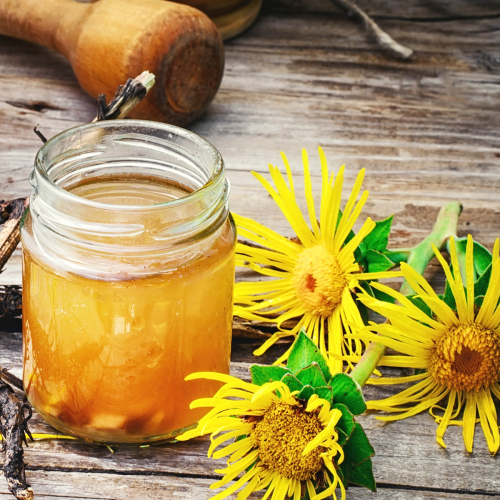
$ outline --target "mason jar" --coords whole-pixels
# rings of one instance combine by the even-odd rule
[[[225,176],[223,158],[212,145],[192,132],[170,125],[146,121],[118,120],[99,122],[70,129],[49,140],[38,152],[31,181],[30,209],[22,227],[23,259],[23,382],[29,402],[45,420],[60,431],[88,441],[110,443],[146,443],[171,439],[196,423],[207,410],[189,410],[191,400],[212,396],[220,384],[205,380],[183,381],[189,373],[202,371],[229,372],[234,271],[235,228],[228,211],[229,184]]]

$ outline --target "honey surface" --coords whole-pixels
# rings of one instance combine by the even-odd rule
[[[231,225],[227,220],[220,236],[202,257],[172,271],[127,279],[100,280],[50,269],[25,249],[23,283],[24,385],[30,402],[52,425],[86,439],[110,442],[134,442],[166,435],[195,423],[207,410],[190,410],[189,405],[194,399],[213,396],[220,384],[203,380],[183,381],[188,374],[199,371],[213,371],[228,373],[229,367],[234,269],[234,233]],[[158,203],[182,194],[174,189],[135,189],[119,184],[112,186],[84,186],[74,190],[75,194],[108,203],[139,204]]]

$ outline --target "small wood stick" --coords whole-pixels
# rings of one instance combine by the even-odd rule
[[[18,285],[0,285],[0,319],[4,318],[11,319],[21,315],[22,313],[22,288]]]
[[[363,21],[366,29],[374,34],[378,42],[381,46],[390,50],[397,56],[403,59],[408,59],[413,54],[412,50],[398,43],[388,34],[380,28],[370,16],[369,16],[352,1],[350,0],[331,0],[336,4],[356,16]]]
[[[0,367],[0,379],[24,393],[24,389],[22,380],[18,378],[18,377],[7,371],[7,369]]]
[[[2,202],[0,205],[0,213],[1,221],[5,221],[6,215],[4,214],[8,214],[8,217],[0,233],[0,271],[1,271],[19,243],[20,239],[20,226],[23,215],[29,203],[29,198],[19,198],[8,202]]]
[[[130,79],[122,86],[118,87],[114,97],[108,105],[106,105],[106,97],[103,93],[98,96],[98,113],[93,122],[105,120],[124,118],[139,102],[145,98],[148,92],[153,86],[155,82],[155,76],[148,71],[145,71],[134,79]]]
[[[26,424],[31,416],[31,409],[19,400],[11,388],[0,379],[0,428],[3,439],[3,449],[6,453],[3,470],[9,491],[19,500],[32,500],[34,497],[33,491],[26,482],[25,475],[25,465],[23,459],[23,451],[22,442],[26,443],[26,434],[31,435]],[[26,408],[29,412],[28,417],[24,416]]]

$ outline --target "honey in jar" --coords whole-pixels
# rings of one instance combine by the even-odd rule
[[[34,190],[22,232],[24,258],[23,279],[23,380],[27,396],[34,407],[53,427],[86,440],[110,443],[145,443],[169,439],[196,423],[207,410],[189,410],[189,403],[195,399],[212,396],[219,383],[205,380],[183,381],[188,374],[198,371],[229,372],[235,232],[227,208],[228,187],[221,157],[213,146],[194,134],[172,126],[130,120],[91,124],[65,132],[45,144],[38,154],[32,179]]]

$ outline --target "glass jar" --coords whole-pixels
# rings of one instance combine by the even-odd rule
[[[188,409],[193,399],[212,396],[220,384],[208,380],[183,381],[188,374],[199,371],[229,372],[234,272],[235,229],[228,211],[229,186],[220,153],[204,139],[178,127],[147,121],[115,120],[79,126],[50,139],[38,152],[31,180],[34,190],[30,199],[30,211],[22,226],[23,258],[23,382],[29,401],[47,422],[63,432],[89,441],[111,443],[146,443],[171,439],[196,423],[207,411]]]

